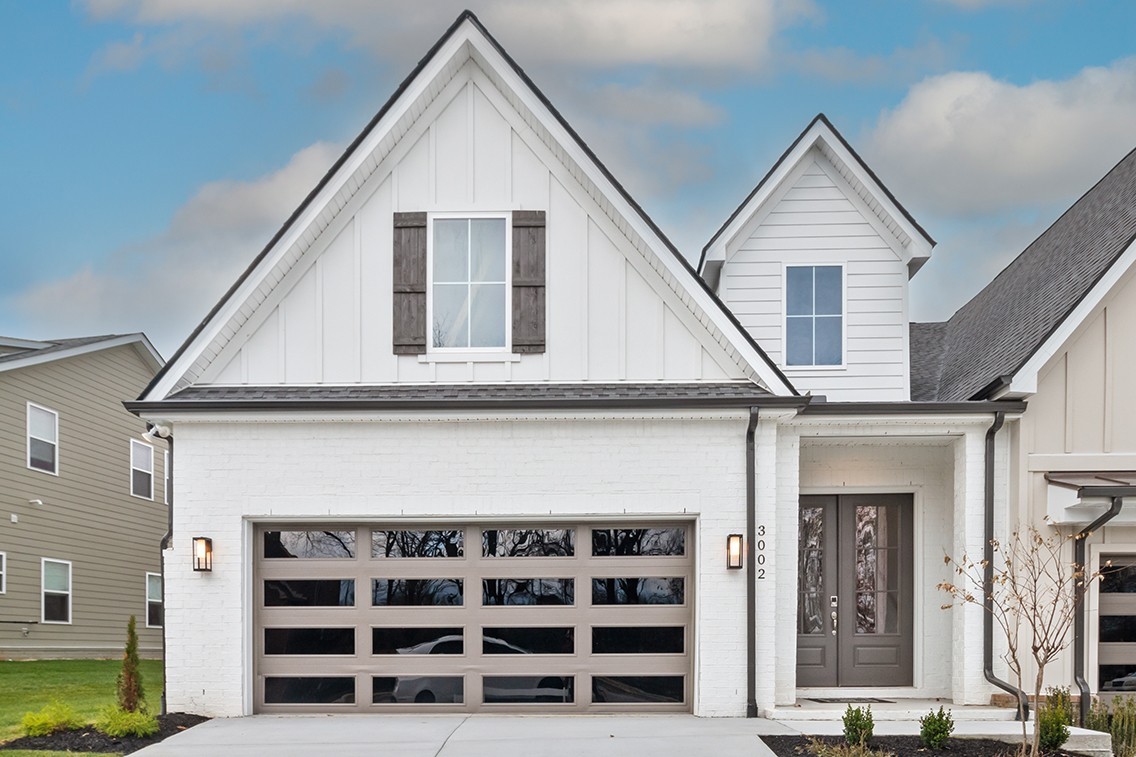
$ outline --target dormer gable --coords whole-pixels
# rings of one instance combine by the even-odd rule
[[[703,249],[700,272],[749,332],[799,389],[842,401],[901,401],[910,399],[908,324],[908,280],[929,258],[934,243],[822,114],[814,119]]]
[[[143,397],[159,401],[185,388],[206,385],[364,385],[541,382],[743,382],[782,396],[796,393],[788,381],[472,13],[462,14],[184,345]]]

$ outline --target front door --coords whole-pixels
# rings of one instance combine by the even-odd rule
[[[904,494],[881,495],[832,495],[800,497],[799,527],[797,685],[803,687],[844,686],[910,686],[913,682],[913,555],[912,496]]]

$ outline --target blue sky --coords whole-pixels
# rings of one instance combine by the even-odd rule
[[[472,8],[667,233],[691,258],[814,115],[823,110],[939,244],[932,261],[912,281],[913,316],[920,321],[947,317],[1136,144],[1136,4],[1125,1],[1047,2],[1043,0],[481,0],[420,0],[79,0],[72,2],[0,0],[0,334],[30,338],[144,330],[168,357],[463,7]]]

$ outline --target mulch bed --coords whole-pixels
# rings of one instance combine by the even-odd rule
[[[128,754],[161,741],[209,719],[202,716],[178,713],[158,716],[160,731],[152,736],[137,738],[114,738],[96,731],[93,727],[61,732],[49,736],[35,737],[23,737],[0,745],[0,750],[47,750],[116,753]]]
[[[969,757],[1012,757],[1017,754],[1017,746],[1006,742],[987,739],[965,739],[951,738],[941,751],[924,748],[918,736],[874,736],[871,741],[871,747],[882,754],[890,753],[898,757],[933,757],[940,755],[951,757],[962,755]],[[807,757],[814,754],[808,747],[810,737],[795,735],[791,736],[761,736],[761,740],[779,757]],[[844,743],[843,736],[813,737],[827,744],[838,745]],[[1048,757],[1074,757],[1072,753],[1060,751],[1046,753]]]

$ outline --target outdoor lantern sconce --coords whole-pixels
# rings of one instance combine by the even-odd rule
[[[201,572],[211,572],[212,568],[212,563],[213,551],[211,538],[205,537],[193,537],[193,570]]]
[[[727,540],[727,569],[741,569],[743,561],[742,552],[743,542],[743,538],[741,534],[730,534]]]

